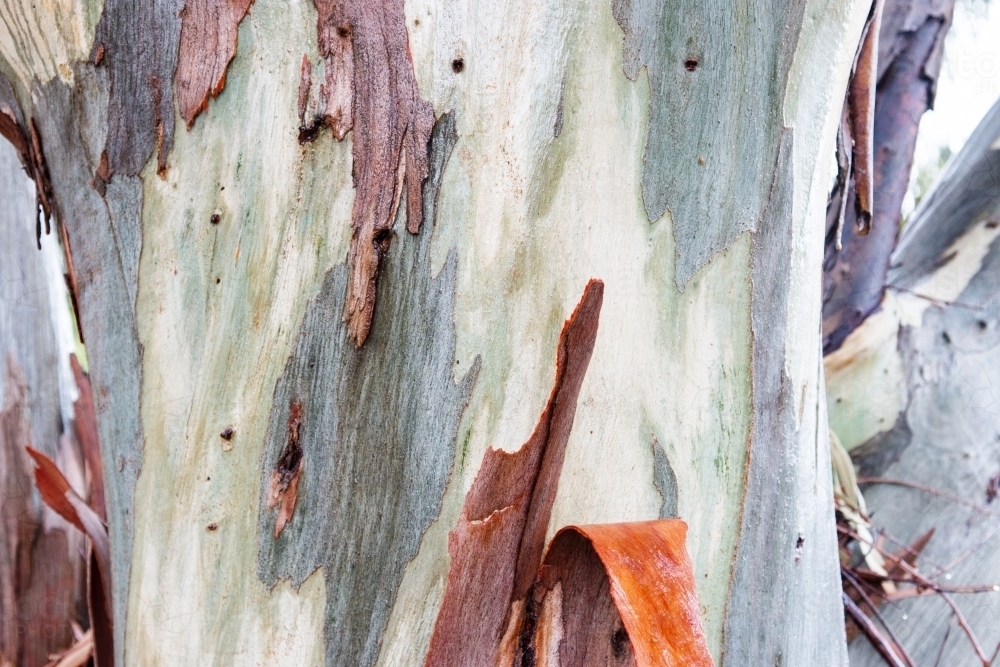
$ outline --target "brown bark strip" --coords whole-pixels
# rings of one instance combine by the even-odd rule
[[[300,403],[292,403],[288,420],[288,439],[284,450],[270,478],[267,505],[269,511],[280,505],[273,532],[273,537],[277,538],[291,519],[296,505],[298,484],[302,470],[303,451],[300,442],[300,430],[302,422],[302,407]]]
[[[318,13],[317,29],[319,45],[326,69],[325,82],[321,89],[320,116],[339,140],[353,127],[353,171],[356,194],[352,215],[352,239],[349,259],[351,270],[344,317],[356,345],[360,347],[368,336],[376,299],[376,283],[380,258],[388,249],[404,182],[406,187],[407,227],[410,233],[417,234],[422,224],[422,185],[428,174],[428,142],[434,122],[433,106],[420,97],[410,57],[402,0],[314,0]],[[310,141],[318,127],[302,126],[300,141]]]
[[[102,584],[110,581],[110,549],[107,528],[98,515],[78,496],[57,466],[54,461],[44,454],[27,445],[26,450],[35,463],[35,484],[43,501],[52,509],[90,538],[90,543]],[[103,610],[109,620],[111,617],[111,599],[108,586],[102,586],[101,599],[105,605]],[[91,572],[91,589],[93,589],[93,572]]]
[[[45,221],[46,234],[51,233],[51,226],[53,193],[42,146],[41,137],[34,119],[26,122],[12,87],[4,75],[0,72],[0,135],[7,139],[15,149],[27,174],[35,182],[36,198],[36,242],[40,250],[41,220],[37,215],[39,208]]]
[[[603,295],[603,282],[591,279],[575,311],[564,324],[558,345],[555,384],[535,429],[528,441],[516,452],[488,449],[465,501],[459,520],[449,535],[450,566],[444,597],[438,614],[425,663],[427,667],[495,664],[511,606],[518,607],[526,596],[540,566],[542,549],[581,387],[595,343]]]
[[[225,86],[226,70],[236,53],[239,24],[248,12],[253,0],[187,0],[181,14],[181,26],[179,50],[175,77],[181,114],[190,129],[198,114],[207,108],[209,97],[217,97]]]
[[[710,667],[714,665],[705,640],[691,562],[686,550],[687,525],[676,518],[643,522],[566,527],[558,532],[549,548],[530,602],[543,609],[558,586],[560,613],[548,617],[558,618],[563,627],[556,631],[541,626],[534,632],[539,641],[522,641],[521,664],[530,664],[545,647],[541,640],[546,635],[563,637],[557,649],[560,667],[583,667],[587,665],[634,665],[638,667]]]
[[[861,43],[857,54],[847,99],[853,145],[853,167],[855,179],[857,218],[857,230],[859,235],[867,235],[871,227],[873,204],[873,160],[874,118],[878,64],[878,44],[884,0],[874,0],[870,15],[864,29]]]

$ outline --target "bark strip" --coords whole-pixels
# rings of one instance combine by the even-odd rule
[[[520,626],[517,617],[537,573],[566,448],[575,415],[578,396],[594,348],[603,298],[603,282],[591,279],[575,311],[564,324],[558,345],[555,384],[531,438],[515,452],[488,448],[472,487],[468,492],[458,523],[449,534],[448,549],[451,561],[444,597],[438,614],[425,663],[426,667],[450,667],[454,665],[493,664],[500,655],[505,626]]]
[[[655,521],[566,527],[558,532],[550,544],[526,617],[533,618],[532,606],[543,611],[558,587],[559,614],[537,614],[540,620],[557,617],[562,626],[556,631],[544,628],[541,621],[535,635],[540,640],[530,644],[522,640],[521,664],[532,664],[536,657],[557,652],[559,667],[584,667],[588,665],[635,665],[639,667],[713,667],[702,626],[692,564],[686,550],[687,524],[677,519]],[[545,647],[544,636],[560,636],[559,646]]]
[[[209,97],[218,97],[225,85],[227,67],[236,54],[239,24],[248,12],[253,0],[187,0],[181,13],[181,25],[179,49],[175,79],[181,115],[190,129],[198,114],[207,108]]]
[[[352,239],[348,262],[351,269],[344,317],[356,345],[360,347],[368,336],[374,311],[379,263],[389,246],[396,213],[405,186],[408,232],[417,234],[422,224],[422,187],[428,173],[428,143],[434,122],[433,107],[419,96],[411,59],[402,0],[314,0],[318,13],[318,39],[326,70],[326,82],[323,88],[322,115],[339,140],[353,127],[353,170],[356,193],[352,217]]]

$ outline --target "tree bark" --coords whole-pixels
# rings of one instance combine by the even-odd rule
[[[684,518],[706,644],[717,665],[846,665],[820,351],[820,277],[829,168],[847,78],[870,3],[815,0],[748,6],[719,2],[440,3],[433,0],[287,4],[268,1],[206,13],[200,3],[106,1],[102,7],[66,0],[61,23],[27,1],[0,17],[0,72],[10,80],[24,120],[37,125],[90,360],[112,551],[116,664],[242,664],[421,665],[427,655],[452,566],[448,532],[459,529],[488,461],[529,444],[562,380],[560,333],[591,278],[605,284],[593,352],[567,414],[564,458],[535,470],[530,486],[550,504],[526,521],[550,537],[563,525]],[[420,164],[423,104],[434,109],[424,181]],[[338,143],[346,115],[331,112],[350,99],[352,131]],[[356,314],[370,307],[370,330],[360,337]],[[178,64],[193,60],[209,69],[195,74]]]

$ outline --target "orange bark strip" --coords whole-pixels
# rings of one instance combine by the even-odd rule
[[[181,14],[182,21],[177,66],[175,77],[178,101],[182,116],[190,129],[198,114],[207,107],[209,96],[216,97],[224,89],[226,70],[237,50],[238,25],[249,10],[252,0],[187,0]]]
[[[850,113],[851,133],[854,142],[853,151],[853,163],[856,186],[857,227],[859,235],[865,235],[870,231],[872,217],[873,177],[874,112],[878,67],[878,38],[881,26],[881,19],[884,0],[875,0],[860,45],[848,94],[848,104]]]
[[[610,583],[610,595],[619,614],[635,657],[636,667],[709,667],[715,665],[708,651],[702,627],[692,565],[686,550],[687,523],[675,518],[643,522],[564,527],[554,538],[550,552],[555,557],[561,542],[572,536],[583,536],[602,562]],[[567,625],[565,640],[569,645],[589,638],[571,636]],[[545,568],[550,564],[547,555]]]
[[[495,664],[512,604],[517,608],[533,582],[541,560],[541,553],[581,387],[594,348],[603,298],[603,282],[590,280],[579,304],[563,326],[557,351],[556,377],[550,397],[530,438],[517,452],[489,449],[466,499],[457,524],[449,534],[450,567],[443,601],[437,618],[425,664],[429,667]]]
[[[387,251],[405,181],[408,231],[418,233],[423,219],[422,188],[428,173],[428,143],[434,122],[433,106],[420,97],[411,61],[402,0],[316,0],[318,41],[326,70],[320,105],[323,121],[339,140],[353,127],[353,171],[356,194],[352,214],[352,239],[348,262],[351,268],[344,318],[358,348],[367,338],[375,306],[377,273],[381,256]],[[315,134],[304,126],[299,139],[309,141]]]

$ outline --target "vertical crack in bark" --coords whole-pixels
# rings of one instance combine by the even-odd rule
[[[422,186],[428,172],[428,142],[434,122],[433,106],[420,97],[410,56],[402,0],[314,0],[318,11],[318,41],[327,72],[321,91],[321,116],[339,140],[353,127],[353,171],[356,193],[352,216],[352,238],[349,256],[350,276],[344,316],[355,344],[360,347],[368,336],[374,311],[379,263],[391,240],[391,230],[405,183],[408,232],[417,235],[422,224]],[[307,140],[311,133],[299,134]]]
[[[225,86],[226,71],[237,50],[238,26],[248,12],[253,0],[187,0],[181,14],[180,42],[175,81],[181,114],[190,129],[198,114],[207,108],[209,98],[218,96]]]
[[[582,383],[594,348],[603,298],[603,282],[591,279],[575,311],[564,324],[557,350],[556,378],[547,403],[529,440],[515,452],[489,448],[473,484],[468,493],[458,522],[449,534],[448,548],[451,560],[444,598],[438,614],[425,663],[426,667],[450,667],[454,665],[494,664],[502,649],[505,627],[519,625],[518,615],[541,564],[542,551]],[[507,633],[511,641],[519,635],[516,631]]]

